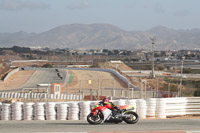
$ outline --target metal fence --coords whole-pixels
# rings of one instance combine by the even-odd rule
[[[130,90],[116,89],[102,90],[86,89],[82,89],[82,90],[69,94],[55,94],[37,93],[26,93],[20,92],[22,93],[10,92],[0,92],[0,98],[7,99],[21,99],[21,101],[36,101],[34,102],[43,101],[71,101],[90,100],[100,100],[104,97],[109,97],[113,99],[130,99],[134,98],[135,99],[148,98],[152,98],[171,97],[175,97],[177,96],[177,92],[159,91],[151,90],[153,91],[138,91]]]

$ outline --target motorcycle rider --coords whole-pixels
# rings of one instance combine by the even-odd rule
[[[101,99],[103,100],[99,102],[101,105],[105,106],[111,110],[115,113],[120,113],[121,111],[122,110],[110,101],[109,100],[108,98],[103,98],[105,99]]]

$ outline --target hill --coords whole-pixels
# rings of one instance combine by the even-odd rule
[[[199,40],[200,33],[200,29],[184,30],[176,30],[161,26],[158,26],[148,30],[144,31],[126,31],[115,26],[108,24],[72,24],[70,25],[63,25],[41,33],[27,33],[22,31],[15,33],[0,33],[0,46],[5,47],[17,45],[18,46],[41,46],[45,47],[46,46],[52,48],[66,48],[79,49],[83,48],[88,49],[96,48],[117,49],[151,49],[151,42],[149,38],[151,36],[156,36],[157,40],[156,41],[157,46],[156,49],[159,50],[185,49],[198,48],[200,47],[200,38]]]

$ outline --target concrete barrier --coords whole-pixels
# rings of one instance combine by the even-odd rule
[[[10,76],[19,71],[19,68],[17,68],[8,73],[4,79],[3,80],[5,83],[6,81]]]

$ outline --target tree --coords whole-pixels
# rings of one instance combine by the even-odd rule
[[[48,63],[45,64],[41,67],[49,68],[53,68],[53,65]]]
[[[156,69],[160,70],[164,70],[165,68],[165,66],[161,64],[158,64],[156,67]]]
[[[31,52],[30,48],[26,47],[13,46],[11,49],[13,51],[17,53],[30,53]]]
[[[190,68],[183,68],[183,73],[194,73],[192,69]]]

